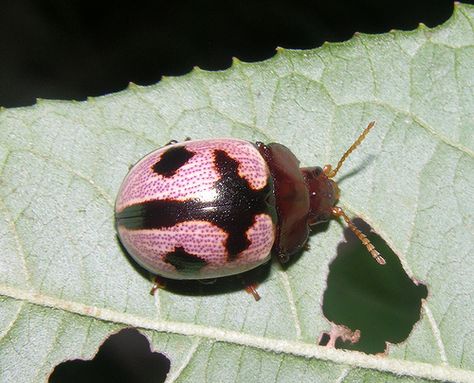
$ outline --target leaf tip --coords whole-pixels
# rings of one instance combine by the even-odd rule
[[[236,57],[232,57],[232,65],[236,65],[241,63],[241,61]]]
[[[275,49],[275,51],[278,53],[276,54],[283,53],[285,50],[285,48],[277,46]]]

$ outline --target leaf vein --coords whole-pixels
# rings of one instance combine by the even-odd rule
[[[332,349],[299,341],[268,338],[250,334],[244,334],[233,331],[188,323],[169,322],[145,318],[130,314],[83,304],[78,302],[68,301],[44,295],[26,292],[0,283],[0,294],[15,299],[25,301],[31,304],[45,307],[49,307],[108,322],[112,322],[144,329],[210,339],[210,340],[251,347],[278,354],[283,353],[308,358],[313,358],[356,367],[388,372],[395,374],[437,380],[449,380],[453,382],[468,383],[474,379],[474,371],[466,370],[447,365],[435,365],[423,362],[409,361],[391,358],[382,358],[357,352]]]

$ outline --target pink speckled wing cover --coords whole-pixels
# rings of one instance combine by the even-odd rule
[[[116,226],[122,242],[134,259],[149,271],[169,278],[180,279],[192,279],[211,278],[240,273],[252,269],[268,260],[275,238],[275,223],[270,215],[264,212],[255,215],[253,223],[245,233],[250,245],[235,257],[229,257],[225,244],[228,234],[221,228],[206,220],[192,220],[178,223],[171,227],[131,230],[120,224]],[[183,146],[193,155],[170,176],[158,174],[153,168],[171,146],[166,146],[151,153],[138,162],[131,170],[123,182],[116,201],[116,215],[130,206],[156,200],[165,200],[186,201],[190,200],[213,201],[217,192],[215,185],[221,176],[213,161],[216,150],[225,151],[230,158],[238,162],[238,176],[246,180],[251,189],[260,190],[267,186],[271,177],[267,164],[254,145],[246,141],[234,139],[215,139],[183,142],[172,146]],[[181,248],[204,262],[204,266],[193,271],[184,273],[166,260],[166,256],[176,250]]]

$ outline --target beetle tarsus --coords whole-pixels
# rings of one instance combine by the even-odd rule
[[[256,285],[257,286],[254,282],[253,284],[249,284],[246,286],[245,287],[245,291],[253,296],[256,301],[259,301],[261,298],[259,294],[256,289]]]

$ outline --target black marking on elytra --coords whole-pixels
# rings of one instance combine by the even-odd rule
[[[153,171],[158,174],[166,177],[170,177],[174,175],[178,169],[184,165],[188,160],[194,156],[194,153],[187,150],[185,146],[174,146],[164,152],[161,156],[160,160],[153,165]]]
[[[174,251],[166,254],[163,261],[172,265],[179,271],[183,273],[194,273],[198,271],[208,263],[203,259],[196,255],[191,254],[186,251],[183,247],[175,247]]]
[[[117,224],[131,230],[152,229],[171,227],[179,223],[196,220],[207,221],[219,227],[228,234],[226,245],[229,259],[233,260],[241,252],[249,247],[250,242],[245,234],[254,223],[256,215],[264,213],[269,215],[276,223],[276,213],[272,178],[268,178],[266,186],[259,190],[252,189],[247,180],[238,175],[238,161],[232,158],[223,150],[214,150],[214,163],[220,177],[214,185],[217,193],[213,201],[201,201],[197,199],[182,201],[170,200],[152,200],[129,206],[116,215]]]

